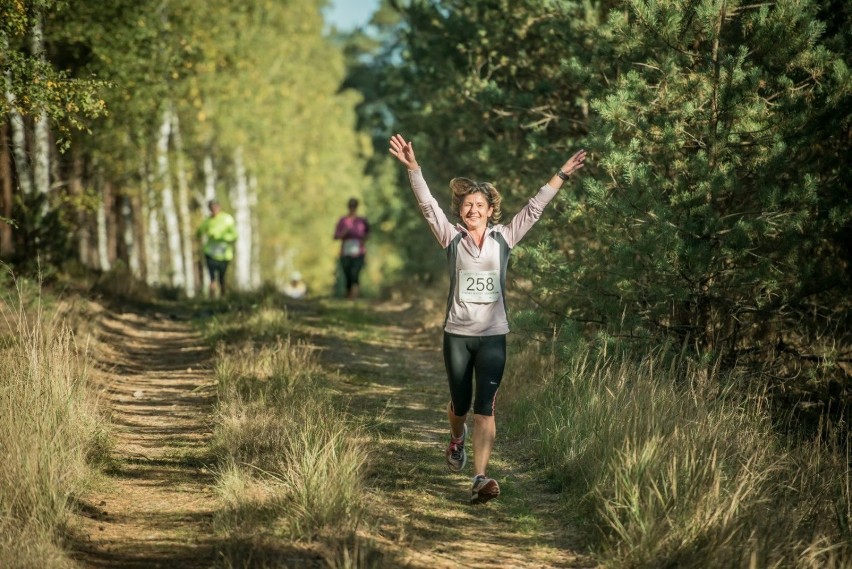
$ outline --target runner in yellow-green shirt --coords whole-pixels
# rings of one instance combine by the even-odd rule
[[[233,216],[221,210],[220,204],[215,199],[208,202],[210,216],[202,223],[197,232],[198,236],[204,239],[203,251],[210,276],[210,298],[223,295],[225,291],[225,274],[229,263],[234,257],[234,243],[237,238],[236,224]]]

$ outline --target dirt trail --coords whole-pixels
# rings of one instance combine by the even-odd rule
[[[78,552],[79,560],[84,567],[154,567],[211,567],[215,549],[210,541],[213,506],[212,479],[203,455],[210,430],[212,397],[210,361],[212,353],[187,323],[167,314],[119,313],[104,312],[98,326],[100,334],[95,351],[97,375],[104,386],[116,435],[112,466],[103,487],[80,503],[81,519]]]
[[[448,431],[443,410],[447,396],[440,347],[440,309],[388,302],[322,300],[295,303],[289,306],[295,333],[317,347],[320,360],[350,403],[349,410],[368,426],[372,454],[368,479],[370,519],[361,530],[362,537],[387,553],[394,566],[429,569],[465,567],[534,569],[595,566],[588,556],[578,553],[576,532],[560,523],[555,515],[559,498],[535,481],[521,448],[510,449],[498,439],[490,474],[500,481],[503,495],[485,506],[469,506],[470,472],[452,474],[442,459]],[[80,503],[82,522],[76,550],[83,567],[211,567],[215,562],[218,547],[212,529],[212,516],[216,503],[205,448],[212,424],[212,353],[186,320],[155,313],[105,313],[100,320],[101,336],[96,356],[118,436],[106,486]]]
[[[472,460],[461,474],[448,471],[443,455],[448,435],[445,410],[448,395],[441,351],[441,310],[433,304],[346,302],[329,301],[319,315],[302,317],[310,340],[321,348],[320,361],[338,373],[344,390],[350,398],[350,411],[377,425],[376,438],[372,441],[371,510],[380,517],[371,537],[396,552],[408,567],[437,568],[520,568],[595,567],[589,556],[579,553],[576,532],[560,523],[555,515],[559,497],[534,480],[530,466],[523,461],[524,448],[509,449],[498,437],[489,474],[501,481],[501,497],[483,506],[469,505]]]

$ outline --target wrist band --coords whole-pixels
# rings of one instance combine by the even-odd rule
[[[556,174],[558,177],[564,181],[566,181],[569,179],[569,175],[564,172],[560,169],[559,169]]]

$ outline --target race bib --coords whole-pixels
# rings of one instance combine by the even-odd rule
[[[485,271],[475,271],[461,270],[459,273],[459,297],[461,301],[479,303],[489,303],[497,301],[501,292],[499,276],[499,270]]]
[[[222,257],[226,254],[228,246],[226,242],[211,242],[208,247],[208,253],[211,257],[216,258]]]
[[[361,253],[361,249],[360,240],[356,239],[346,239],[343,243],[343,256],[359,256]]]

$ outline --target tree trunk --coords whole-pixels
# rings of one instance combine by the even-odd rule
[[[127,256],[128,264],[132,275],[138,279],[141,275],[141,268],[139,252],[135,237],[134,229],[136,225],[134,218],[134,208],[131,198],[127,195],[123,195],[121,205],[121,213],[123,221],[123,228],[122,237]]]
[[[33,163],[32,168],[35,191],[43,196],[42,207],[42,213],[49,208],[48,196],[50,192],[50,136],[48,119],[45,110],[40,108],[35,112],[33,130]],[[33,18],[33,25],[30,36],[31,44],[31,49],[33,56],[43,62],[45,58],[41,13],[37,13]]]
[[[160,224],[158,215],[157,198],[150,171],[142,164],[142,177],[143,189],[141,197],[142,205],[142,214],[146,229],[144,248],[145,254],[145,281],[151,286],[158,286],[161,281],[161,260],[160,256],[161,244]]]
[[[172,111],[172,131],[175,151],[178,187],[178,211],[180,219],[180,231],[183,259],[183,266],[185,274],[185,289],[188,297],[193,298],[196,293],[195,264],[193,260],[193,236],[189,206],[189,190],[185,167],[181,134],[180,129],[179,118],[176,112]]]
[[[103,271],[109,271],[112,266],[110,260],[109,250],[108,219],[108,212],[110,197],[110,188],[109,184],[101,184],[103,191],[98,192],[97,225],[97,248],[98,268]]]
[[[25,196],[33,195],[32,173],[27,155],[25,127],[24,121],[22,116],[18,111],[16,105],[16,98],[10,87],[10,82],[7,74],[7,81],[6,96],[9,109],[9,122],[11,134],[10,144],[15,167],[15,171],[19,187]]]
[[[71,178],[69,184],[70,193],[73,199],[78,202],[77,219],[77,232],[78,258],[81,264],[88,267],[92,267],[92,263],[90,253],[90,235],[89,218],[82,204],[83,200],[83,178],[84,172],[83,159],[79,151],[76,147],[72,147],[72,163]]]
[[[251,235],[251,288],[254,290],[260,289],[262,283],[261,276],[260,249],[260,242],[259,221],[257,211],[257,205],[258,201],[257,190],[258,185],[256,176],[252,175],[250,179],[249,188],[249,201],[251,225],[252,230]]]
[[[12,241],[13,235],[10,223],[12,216],[12,178],[11,163],[8,143],[7,138],[7,131],[6,122],[0,123],[0,183],[2,183],[2,193],[0,193],[0,219],[0,239],[0,257],[7,257],[14,253],[14,246]]]
[[[183,256],[180,239],[180,226],[175,204],[168,153],[171,130],[171,112],[167,109],[163,115],[157,147],[157,167],[158,185],[161,190],[161,201],[163,216],[165,221],[167,242],[171,272],[170,279],[172,286],[179,288],[184,288],[184,277]]]
[[[237,240],[235,246],[235,271],[236,289],[241,290],[249,290],[251,286],[251,271],[252,239],[251,216],[247,175],[243,159],[242,147],[238,147],[235,151],[234,156],[236,176],[232,201],[237,233]]]
[[[204,202],[203,205],[206,211],[207,204],[216,197],[216,174],[212,155],[208,151],[204,159],[203,165],[205,180]],[[203,262],[201,269],[202,281],[202,286],[205,295],[209,293],[210,287],[210,276]],[[204,260],[202,254],[202,262]]]

